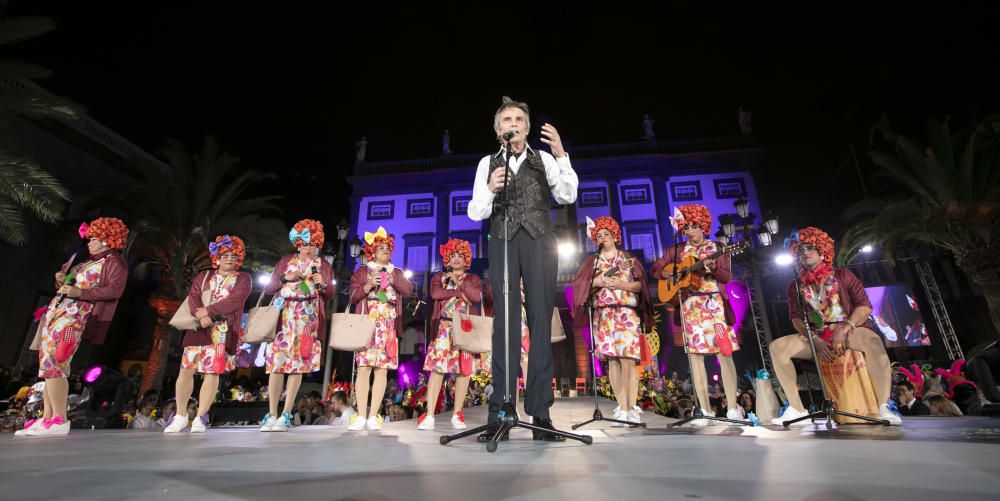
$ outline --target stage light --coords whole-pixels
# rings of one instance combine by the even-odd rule
[[[336,286],[337,282],[336,279],[332,279],[331,282],[332,285]]]
[[[776,265],[782,266],[786,266],[790,265],[794,262],[794,258],[788,253],[782,253],[775,256],[774,261]]]
[[[558,244],[558,249],[559,255],[563,257],[571,257],[576,251],[575,245],[570,242],[563,242]]]
[[[93,384],[100,376],[102,372],[102,369],[99,365],[87,370],[83,378],[83,382],[87,384]]]
[[[410,279],[413,277],[413,273],[412,271],[407,269],[407,270],[404,271],[404,277],[409,280]]]
[[[873,251],[873,249],[872,245],[868,244],[866,244],[860,249],[862,253],[869,253]]]
[[[270,274],[262,273],[258,275],[257,280],[260,285],[265,286],[269,284],[271,279]]]
[[[718,374],[714,374],[713,376],[713,380],[717,382],[719,380],[719,376]]]

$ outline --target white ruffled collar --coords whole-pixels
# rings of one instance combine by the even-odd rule
[[[373,272],[378,270],[381,267],[373,261],[369,261],[367,264],[368,269]],[[385,266],[387,273],[393,273],[396,267],[390,262],[389,264]]]

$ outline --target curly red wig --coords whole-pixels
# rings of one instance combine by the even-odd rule
[[[826,232],[814,227],[808,227],[798,230],[798,240],[790,244],[789,249],[793,255],[797,254],[798,247],[803,244],[810,244],[814,246],[823,257],[825,264],[832,265],[835,255],[835,242]]]
[[[244,242],[240,237],[229,235],[220,235],[215,238],[214,244],[209,245],[213,268],[218,269],[219,265],[219,258],[224,254],[230,252],[234,253],[237,257],[236,269],[241,268],[246,256],[246,251]],[[212,249],[216,251],[212,255]]]
[[[387,245],[390,256],[393,254],[395,240],[393,234],[388,234],[384,237],[380,236],[376,236],[371,243],[365,242],[363,250],[366,260],[370,262],[373,261],[377,247],[383,244]]]
[[[293,230],[300,233],[307,229],[309,230],[310,238],[308,245],[321,249],[325,241],[325,237],[323,224],[317,220],[307,219],[303,219],[293,225]],[[307,244],[300,238],[295,238],[293,244],[296,249]]]
[[[596,235],[601,230],[606,230],[610,232],[614,238],[616,245],[622,245],[622,239],[620,227],[617,221],[613,218],[609,216],[598,217],[594,222],[595,226],[590,230],[590,237],[596,245],[597,240]]]
[[[712,226],[712,216],[709,210],[705,205],[697,204],[688,204],[679,206],[679,210],[684,218],[684,226],[682,230],[687,227],[693,225],[697,225],[704,231],[706,235],[710,234]]]
[[[106,243],[109,248],[116,250],[122,250],[126,244],[129,231],[124,222],[117,218],[105,217],[94,219],[88,226],[85,235],[86,238],[96,238]]]
[[[461,239],[451,239],[445,244],[439,246],[439,252],[443,259],[444,264],[447,268],[452,255],[457,254],[461,254],[465,257],[466,269],[471,265],[471,248],[469,242]]]

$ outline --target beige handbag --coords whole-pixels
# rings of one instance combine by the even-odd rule
[[[454,315],[452,319],[451,336],[455,347],[463,351],[476,354],[490,352],[492,348],[493,323],[494,319],[491,317],[476,315],[464,315],[459,312]],[[469,331],[465,331],[462,327],[463,320],[471,322],[471,327]]]
[[[375,331],[375,323],[367,313],[352,313],[348,312],[332,314],[330,330],[329,346],[337,350],[358,352],[366,349],[370,344]]]
[[[242,342],[252,344],[256,344],[264,342],[269,342],[274,341],[281,312],[281,308],[273,308],[274,296],[266,306],[261,307],[261,302],[264,295],[262,291],[255,307],[249,311],[245,330],[242,337]]]
[[[560,315],[558,307],[554,308],[551,325],[551,343],[556,343],[566,339],[566,335]]]
[[[169,322],[169,325],[180,331],[186,331],[197,330],[200,326],[200,322],[195,316],[191,314],[189,304],[189,298],[185,298]],[[202,289],[202,303],[205,307],[211,304],[212,294],[212,289],[206,290],[204,289],[209,273],[206,273],[201,285]]]
[[[29,350],[34,351],[38,351],[40,348],[40,339],[43,327],[47,324],[47,315],[43,315],[38,322],[38,326],[34,335],[34,337],[29,347]]]

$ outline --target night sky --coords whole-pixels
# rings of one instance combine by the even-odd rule
[[[939,3],[924,11],[910,4],[882,13],[863,7],[801,5],[789,10],[757,11],[630,7],[623,3],[605,3],[600,10],[528,6],[524,3],[496,3],[495,10],[472,12],[460,7],[432,10],[318,8],[319,2],[198,2],[184,8],[181,2],[78,2],[13,0],[9,14],[52,16],[60,26],[44,38],[8,48],[11,57],[44,64],[56,75],[40,85],[85,105],[93,117],[149,152],[155,152],[169,136],[196,147],[211,133],[248,168],[279,172],[287,220],[316,216],[331,224],[348,209],[342,201],[350,191],[344,179],[354,160],[354,142],[367,135],[369,161],[438,156],[443,129],[449,129],[455,154],[493,150],[492,114],[504,94],[531,104],[535,138],[543,120],[558,127],[572,156],[572,145],[638,140],[643,113],[652,116],[659,139],[738,135],[737,107],[752,111],[755,137],[767,151],[758,180],[763,206],[775,208],[785,226],[814,224],[838,230],[841,208],[862,195],[858,177],[848,159],[850,143],[855,147],[870,189],[872,167],[865,156],[870,128],[885,111],[895,132],[920,137],[926,118],[951,115],[954,123],[997,111],[996,14],[970,5],[959,10]]]

